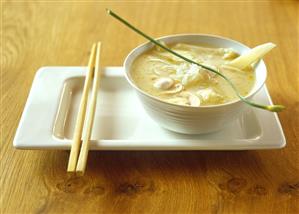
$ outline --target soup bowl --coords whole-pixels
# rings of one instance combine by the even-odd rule
[[[221,129],[238,118],[243,113],[246,108],[252,108],[238,99],[222,104],[196,107],[174,104],[163,101],[156,97],[149,94],[138,87],[132,78],[131,73],[132,64],[137,57],[155,46],[150,41],[135,48],[129,53],[124,62],[125,75],[128,82],[135,90],[144,108],[151,118],[161,126],[169,130],[180,133],[189,134],[200,134],[214,132]],[[232,48],[240,54],[249,50],[250,48],[243,44],[234,40],[214,35],[196,34],[182,34],[178,35],[171,35],[159,38],[157,39],[167,44],[180,43],[185,43],[201,45],[206,45],[217,48]],[[250,99],[261,89],[265,82],[267,75],[267,71],[264,63],[261,59],[255,66],[255,83],[251,90],[245,98]]]

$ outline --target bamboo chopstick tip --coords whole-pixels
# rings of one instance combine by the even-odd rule
[[[67,172],[69,173],[73,173],[77,170],[76,169],[73,165],[71,167],[70,164],[67,168]]]

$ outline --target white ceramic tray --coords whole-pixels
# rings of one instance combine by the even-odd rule
[[[285,146],[286,142],[277,114],[250,108],[237,120],[220,131],[212,134],[196,135],[190,135],[178,134],[161,128],[146,114],[133,90],[128,84],[123,75],[122,67],[106,67],[103,72],[92,137],[91,150],[244,150],[281,148]],[[86,67],[43,67],[37,72],[13,143],[16,148],[23,149],[70,149],[72,135],[86,71]],[[271,99],[265,86],[254,98],[258,102],[270,104]]]

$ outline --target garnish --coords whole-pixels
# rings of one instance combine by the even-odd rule
[[[248,100],[239,93],[239,92],[233,83],[224,75],[217,70],[205,65],[196,62],[181,55],[167,47],[157,40],[154,39],[135,27],[112,11],[108,9],[106,9],[107,13],[118,20],[131,29],[148,40],[156,45],[161,48],[180,58],[189,63],[194,64],[212,72],[218,75],[228,82],[228,83],[232,88],[241,101],[251,106],[273,112],[277,112],[281,111],[286,108],[284,107],[286,106],[280,105],[264,105],[256,103],[253,102]]]
[[[228,61],[228,65],[232,66],[239,69],[242,69],[250,65],[260,59],[267,53],[275,47],[276,47],[276,45],[272,43],[267,43],[260,45],[253,48],[248,51],[240,56],[229,62]]]

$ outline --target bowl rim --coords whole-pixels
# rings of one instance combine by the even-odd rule
[[[147,97],[148,97],[156,101],[167,105],[192,109],[198,109],[217,108],[227,106],[238,103],[243,102],[240,98],[236,99],[226,103],[210,105],[195,107],[197,106],[191,106],[183,105],[167,102],[156,97],[146,92],[139,88],[129,76],[128,62],[134,53],[138,50],[143,47],[151,44],[152,42],[148,41],[143,43],[132,49],[126,57],[124,61],[123,65],[125,72],[125,77],[132,87],[140,93]],[[183,34],[173,34],[160,37],[156,38],[156,40],[167,39],[173,37],[196,36],[201,36],[210,37],[222,40],[227,40],[241,46],[247,50],[251,49],[250,48],[244,44],[235,40],[225,37],[217,35],[211,34],[186,33],[181,33]],[[256,94],[264,85],[267,78],[267,69],[265,64],[263,60],[261,59],[256,62],[256,67],[261,64],[265,69],[265,77],[263,81],[260,85],[260,86],[253,90],[254,86],[253,87],[250,92],[243,98],[247,99],[250,98]],[[139,56],[146,51],[143,51],[137,55],[133,61]],[[256,75],[256,68],[254,68],[254,71]],[[151,48],[147,49],[148,50]]]

